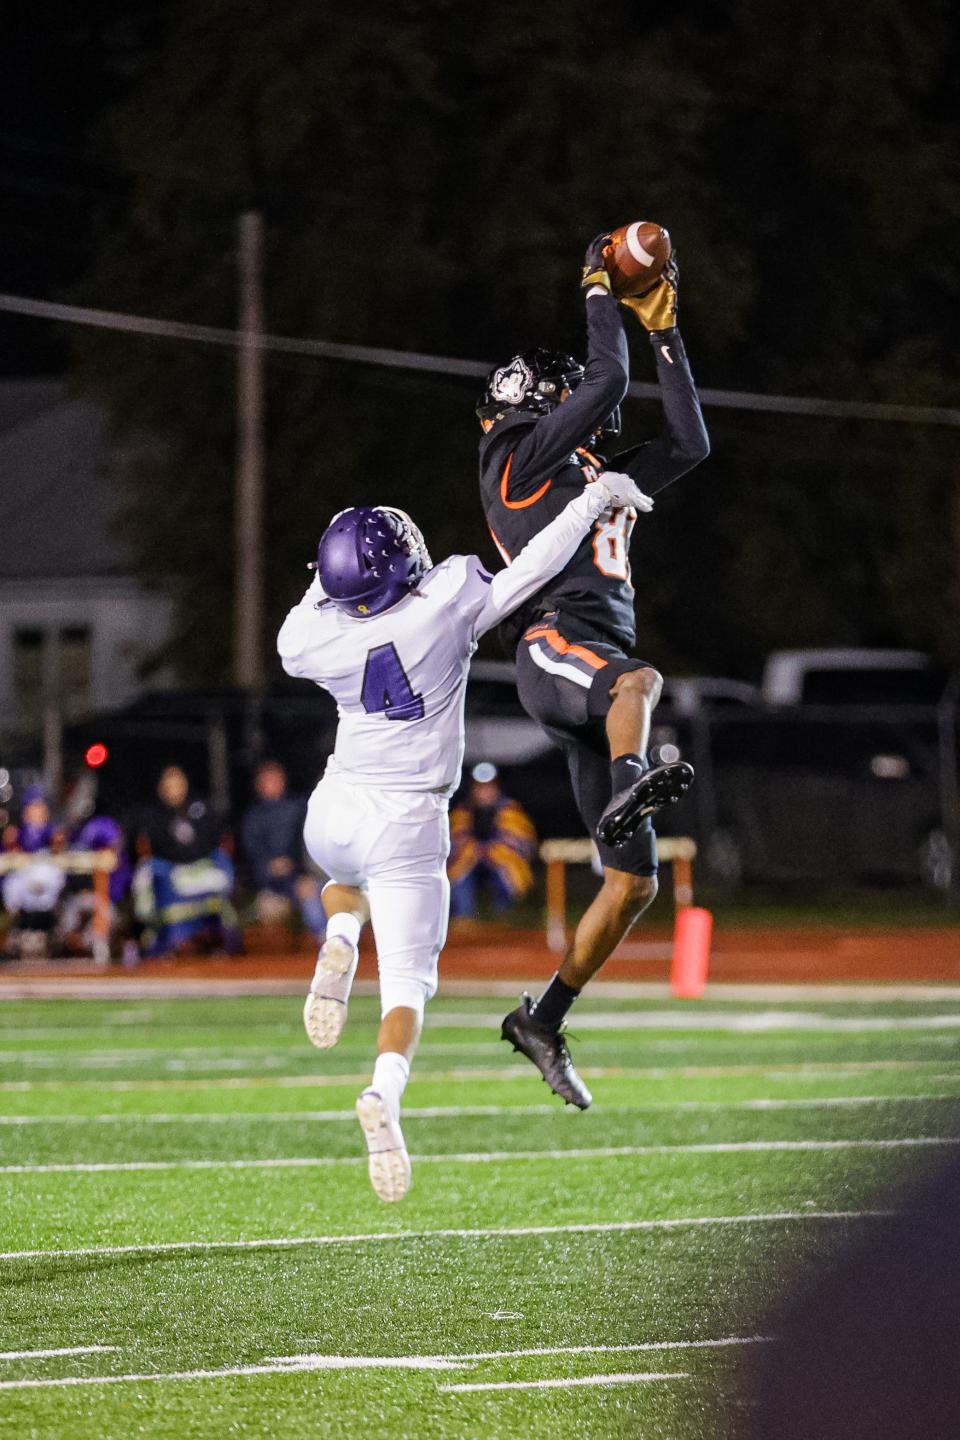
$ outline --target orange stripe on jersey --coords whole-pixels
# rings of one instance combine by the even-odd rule
[[[500,497],[503,504],[508,508],[516,510],[529,507],[538,501],[549,489],[553,483],[552,479],[548,479],[533,495],[526,499],[512,502],[508,497],[508,489],[509,477],[512,466],[513,453],[511,453],[503,470],[500,487]]]
[[[495,545],[504,561],[508,564],[512,563],[512,557],[500,540],[491,526],[488,526],[489,532],[493,540]]]
[[[585,457],[589,463],[596,467],[601,466],[601,461],[584,447],[577,447],[576,453]]]
[[[595,669],[605,668],[608,662],[584,647],[573,643],[567,642],[556,630],[545,627],[540,627],[527,630],[524,635],[524,640],[531,640],[537,638],[545,638],[552,647],[562,654],[568,654],[578,657]]]

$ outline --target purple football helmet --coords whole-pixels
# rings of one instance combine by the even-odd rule
[[[393,606],[415,587],[431,564],[421,532],[404,512],[390,507],[359,506],[347,509],[336,515],[322,536],[318,545],[317,572],[325,595],[339,608],[354,618],[369,618]]]

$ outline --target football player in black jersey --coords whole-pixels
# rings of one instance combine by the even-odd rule
[[[689,764],[650,765],[646,756],[651,714],[661,692],[662,678],[648,662],[632,657],[636,622],[628,552],[636,513],[625,507],[602,515],[567,567],[512,617],[500,632],[509,648],[516,648],[518,693],[525,709],[565,752],[578,809],[599,847],[604,885],[581,920],[566,958],[538,1001],[528,996],[503,1021],[502,1036],[531,1059],[560,1098],[585,1110],[591,1094],[574,1068],[560,1026],[572,1003],[656,894],[657,853],[650,815],[681,797],[694,778]],[[603,460],[595,451],[619,431],[619,406],[628,388],[628,353],[622,318],[603,259],[608,234],[598,236],[587,249],[581,282],[586,301],[588,343],[586,364],[544,348],[521,353],[490,374],[477,412],[484,432],[480,445],[480,485],[486,517],[496,545],[506,561],[563,508],[575,490],[605,466],[628,474],[651,496],[704,459],[710,446],[677,322],[678,271],[673,259],[651,291],[619,302],[633,311],[647,332],[655,357],[665,422],[660,436]]]

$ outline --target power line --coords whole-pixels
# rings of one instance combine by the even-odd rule
[[[710,407],[814,417],[960,427],[960,409],[955,408],[807,398],[708,388],[698,390],[703,405]],[[167,320],[0,294],[0,311],[130,333],[237,348],[241,343],[241,333],[234,329]],[[254,342],[265,352],[373,365],[382,367],[474,378],[484,378],[491,368],[491,363],[414,352],[263,334]],[[657,385],[633,381],[628,393],[635,398],[652,399],[660,397]]]

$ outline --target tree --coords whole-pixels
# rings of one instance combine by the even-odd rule
[[[682,323],[701,383],[934,401],[943,391],[958,275],[943,246],[944,216],[957,201],[941,107],[949,39],[944,6],[916,21],[902,0],[882,0],[882,22],[855,48],[825,5],[776,11],[749,0],[704,15],[682,4],[654,18],[623,0],[605,6],[601,22],[586,8],[556,7],[548,21],[502,0],[484,6],[480,44],[475,13],[453,0],[310,4],[303,0],[195,0],[182,7],[148,74],[103,124],[100,140],[132,175],[129,206],[84,286],[84,298],[113,307],[231,326],[235,319],[233,249],[236,214],[254,204],[267,214],[266,319],[273,332],[494,360],[536,340],[581,346],[578,257],[596,229],[644,213],[669,223],[682,255]],[[874,432],[835,425],[714,417],[714,459],[679,485],[641,532],[640,641],[678,665],[750,667],[770,644],[838,635],[946,643],[934,614],[957,615],[941,594],[946,564],[921,565],[902,552],[904,532],[948,559],[942,445],[904,428],[892,448]],[[273,357],[267,367],[267,558],[269,629],[296,592],[322,524],[341,505],[383,499],[414,511],[436,552],[486,546],[476,489],[472,383]],[[81,382],[107,400],[121,436],[156,437],[125,468],[129,533],[146,576],[175,579],[180,621],[175,650],[185,674],[225,677],[229,669],[233,407],[232,357],[201,348],[99,334],[81,344]],[[627,414],[638,436],[658,424],[654,407],[632,403]],[[653,378],[646,343],[635,336],[637,377]],[[938,468],[919,501],[917,465]],[[897,228],[879,224],[891,205],[910,218]],[[897,270],[895,249],[905,235],[913,263]],[[811,259],[812,242],[828,242],[829,257]],[[857,115],[863,146],[848,143]]]

